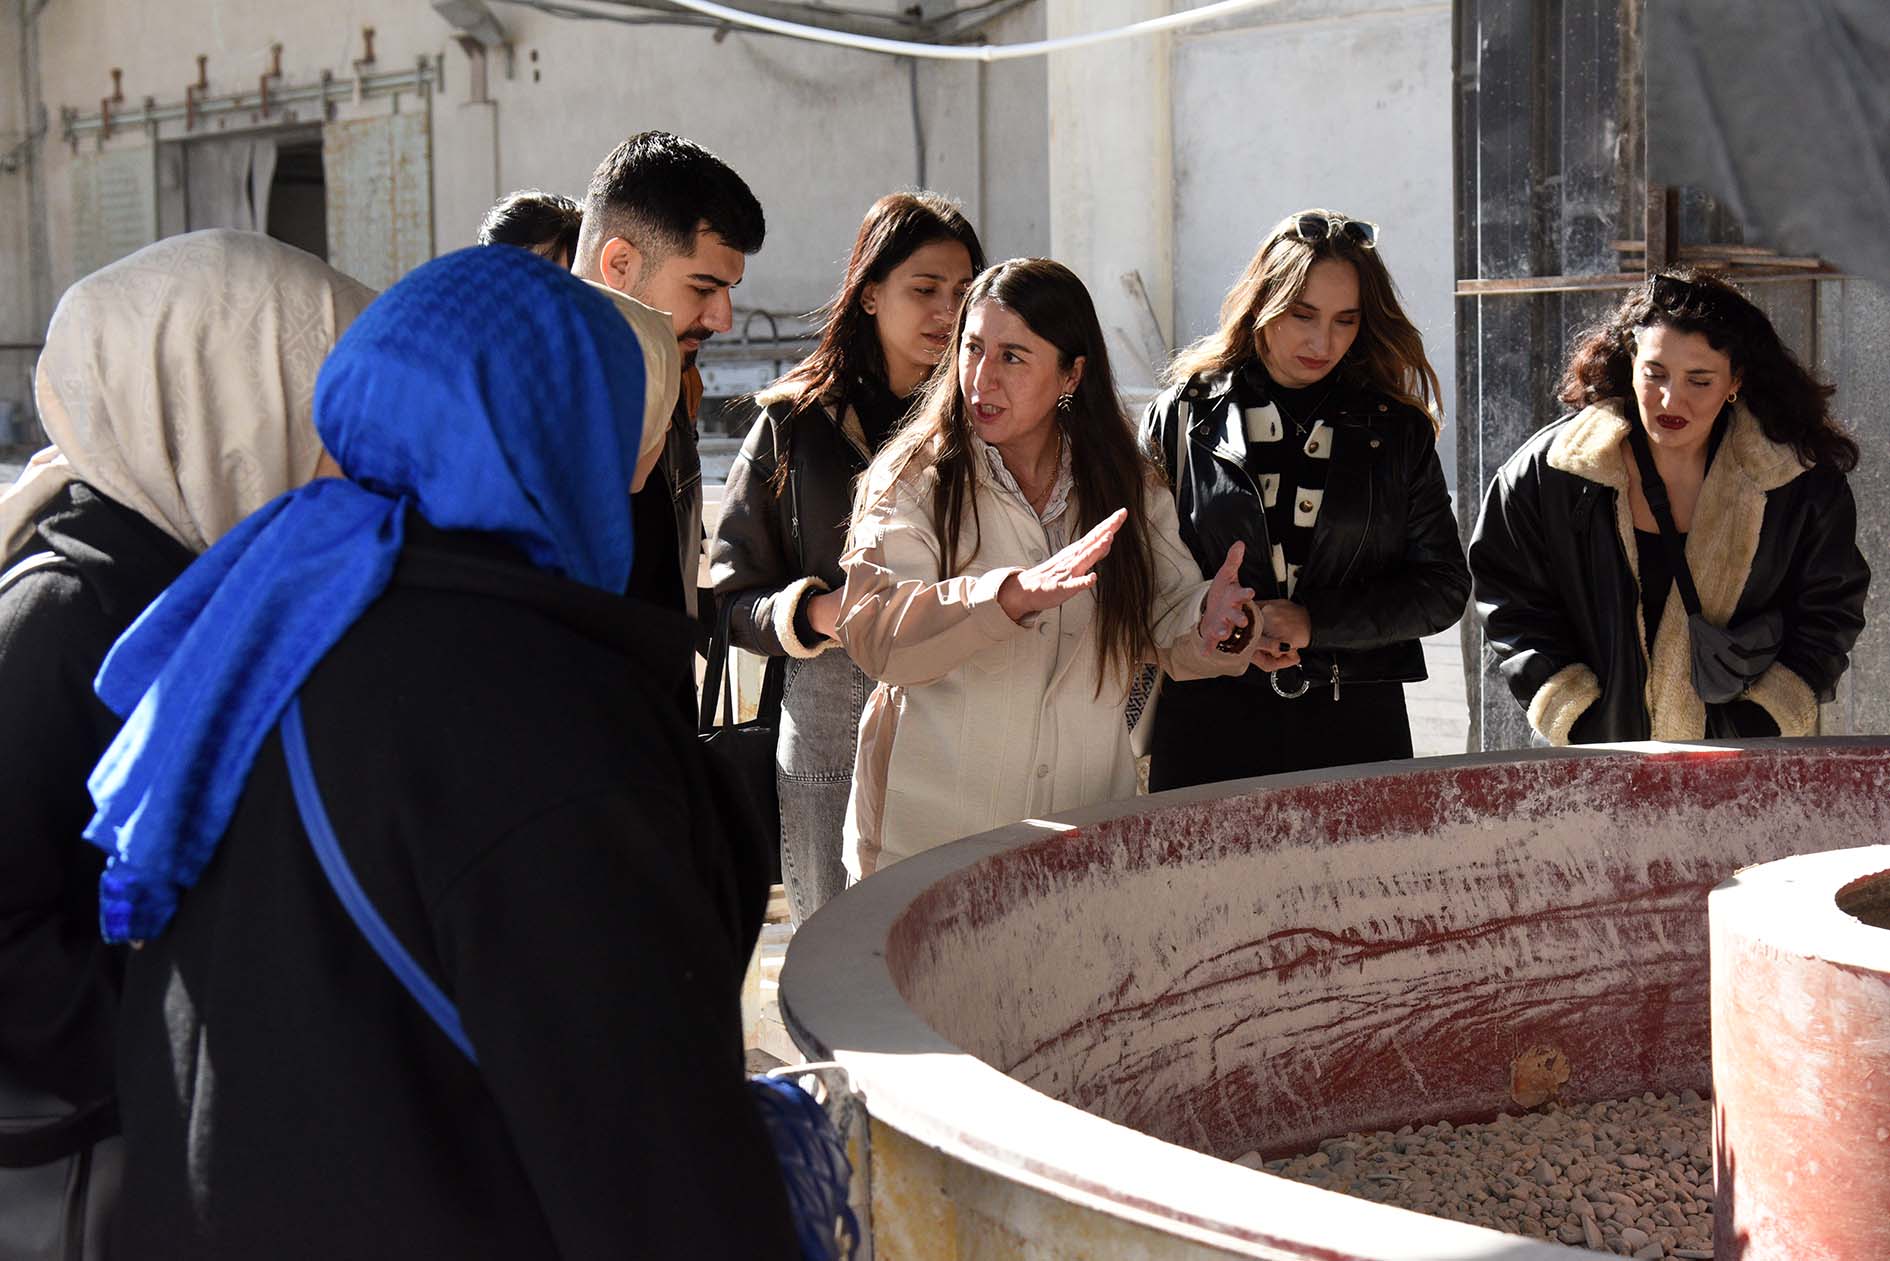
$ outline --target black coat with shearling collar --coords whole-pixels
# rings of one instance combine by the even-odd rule
[[[1631,422],[1622,404],[1608,400],[1563,418],[1539,431],[1502,465],[1491,482],[1470,545],[1477,612],[1504,677],[1538,737],[1553,744],[1736,737],[1747,734],[1733,705],[1704,705],[1692,688],[1687,615],[1671,590],[1651,649],[1647,648],[1623,442]],[[1706,618],[1717,626],[1735,625],[1774,607],[1785,613],[1784,635],[1775,663],[1751,684],[1745,699],[1765,710],[1784,736],[1814,733],[1819,701],[1830,699],[1861,629],[1870,571],[1856,545],[1856,507],[1844,475],[1831,466],[1803,467],[1789,447],[1770,441],[1742,402],[1718,423],[1731,427],[1708,467],[1684,550]]]

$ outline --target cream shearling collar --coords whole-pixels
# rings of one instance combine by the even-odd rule
[[[1589,405],[1574,416],[1554,439],[1547,454],[1548,466],[1621,491],[1628,488],[1626,439],[1630,423],[1619,400],[1606,400]],[[1714,463],[1716,470],[1729,454],[1746,479],[1763,494],[1786,484],[1806,470],[1790,447],[1767,439],[1756,417],[1742,404],[1735,404],[1731,428]]]
[[[1764,516],[1767,495],[1806,471],[1790,447],[1770,441],[1748,409],[1736,403],[1731,428],[1702,485],[1684,550],[1706,619],[1721,628],[1729,624],[1750,577]],[[1628,486],[1627,420],[1620,401],[1608,400],[1582,409],[1555,437],[1546,456],[1549,466],[1615,490],[1616,531],[1637,588],[1640,580]],[[1686,614],[1677,586],[1669,592],[1649,658],[1645,695],[1654,740],[1696,740],[1705,733],[1705,708],[1691,684],[1691,643]],[[1753,691],[1753,697],[1773,713],[1784,735],[1802,735],[1815,728],[1816,708],[1807,686],[1776,663]],[[1639,641],[1645,643],[1645,623],[1638,600],[1633,612]]]

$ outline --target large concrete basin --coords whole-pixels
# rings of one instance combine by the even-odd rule
[[[1510,1106],[1512,1062],[1534,1048],[1559,1050],[1571,1069],[1562,1097],[1581,1101],[1710,1086],[1707,891],[1741,867],[1787,855],[1855,846],[1890,836],[1890,741],[1835,739],[1690,746],[1648,745],[1427,760],[1173,792],[1004,828],[912,859],[845,893],[799,931],[780,981],[785,1020],[809,1058],[841,1060],[871,1113],[871,1198],[878,1258],[1036,1257],[1493,1258],[1540,1261],[1592,1254],[1338,1196],[1229,1163],[1247,1150],[1286,1154],[1337,1133],[1434,1119],[1483,1120]]]

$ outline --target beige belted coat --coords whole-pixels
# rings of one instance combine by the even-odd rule
[[[1096,600],[1088,591],[1019,625],[997,603],[1006,576],[1049,558],[1052,541],[1028,501],[975,459],[977,517],[984,534],[974,557],[957,576],[942,578],[940,526],[931,513],[936,474],[930,467],[905,475],[889,494],[869,483],[866,510],[854,523],[842,564],[846,575],[838,638],[875,687],[865,706],[845,832],[845,865],[853,881],[936,845],[1019,820],[1135,795],[1138,780],[1124,714],[1131,679],[1126,671],[1096,687],[1100,647],[1092,626]],[[1160,666],[1174,679],[1239,674],[1252,657],[1203,649],[1196,630],[1208,583],[1180,539],[1172,498],[1150,473],[1145,499],[1155,565],[1152,623]]]

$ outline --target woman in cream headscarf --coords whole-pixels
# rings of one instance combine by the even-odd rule
[[[0,1117],[71,1113],[93,1124],[68,1124],[64,1152],[75,1155],[111,1129],[113,1030],[122,960],[100,940],[96,898],[103,855],[80,839],[93,810],[85,780],[120,724],[92,693],[92,680],[115,639],[186,566],[256,508],[314,477],[323,453],[311,419],[317,371],[338,335],[374,295],[306,253],[258,235],[218,229],[165,239],[79,281],[66,292],[53,316],[35,381],[41,421],[53,442],[0,497],[0,795],[8,818],[0,839]],[[12,1232],[42,1227],[10,1213],[0,1224],[0,1255],[38,1255]]]

